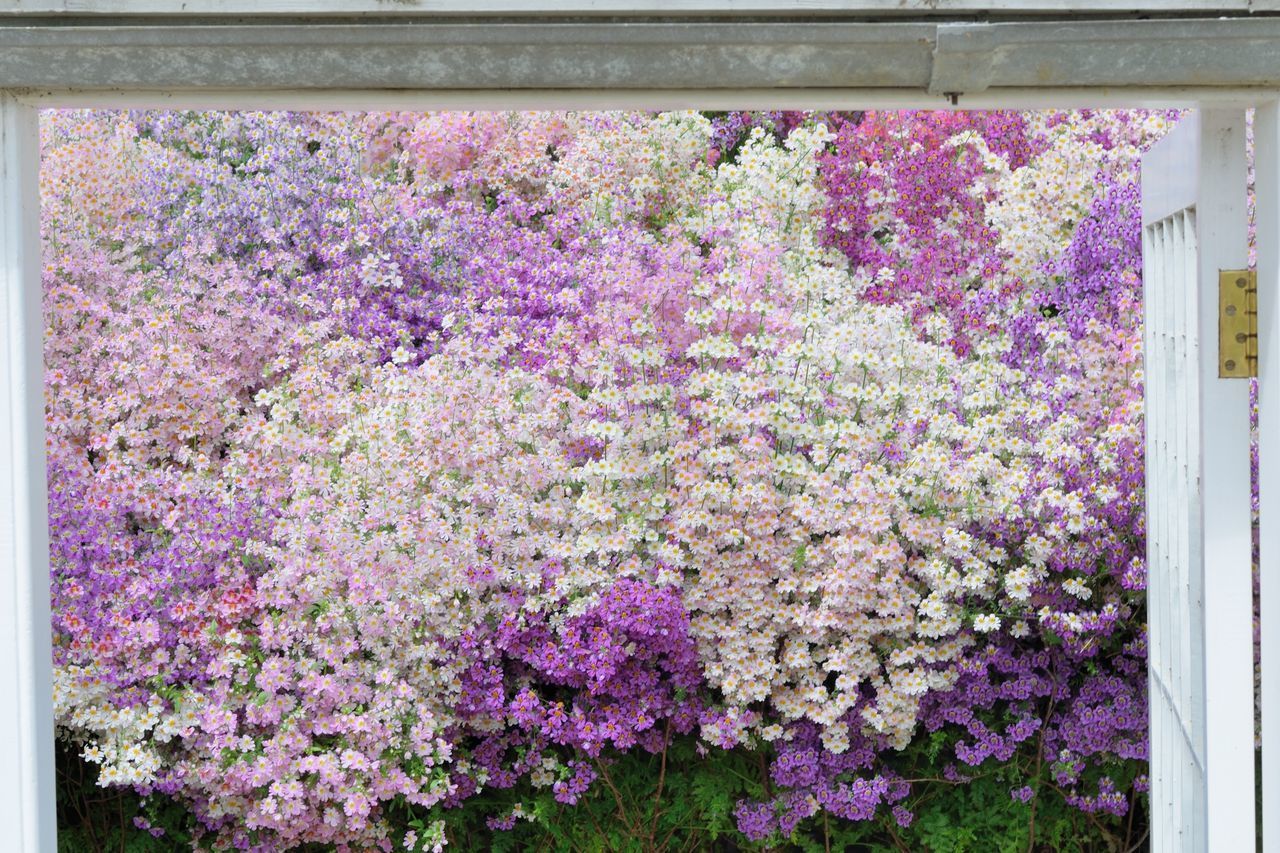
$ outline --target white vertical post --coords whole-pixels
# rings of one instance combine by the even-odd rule
[[[1254,121],[1259,355],[1259,474],[1261,649],[1262,781],[1263,853],[1280,853],[1280,522],[1280,436],[1280,104],[1273,100],[1257,108]]]
[[[1248,262],[1247,237],[1245,119],[1244,110],[1206,110],[1201,113],[1200,174],[1196,219],[1199,230],[1200,445],[1204,616],[1205,754],[1207,805],[1207,848],[1211,851],[1247,851],[1256,849],[1255,783],[1252,549],[1250,481],[1248,380],[1218,378],[1218,270],[1243,268]]]
[[[0,475],[0,831],[5,839],[0,846],[13,851],[54,851],[56,847],[53,750],[52,674],[43,385],[38,176],[39,152],[37,111],[0,89]]]
[[[1218,270],[1243,268],[1247,262],[1246,160],[1243,109],[1191,113],[1144,157],[1142,171],[1144,258],[1149,679],[1151,716],[1152,848],[1156,851],[1252,851],[1255,846],[1254,731],[1248,381],[1218,378]]]

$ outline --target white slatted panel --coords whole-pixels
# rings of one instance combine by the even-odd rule
[[[1199,615],[1192,605],[1202,599],[1192,573],[1189,530],[1199,516],[1198,493],[1187,459],[1193,447],[1194,408],[1199,392],[1194,386],[1194,329],[1188,328],[1195,315],[1185,294],[1195,294],[1194,281],[1187,282],[1187,270],[1193,275],[1197,265],[1194,209],[1183,209],[1144,228],[1145,331],[1147,420],[1148,568],[1152,766],[1153,850],[1157,852],[1204,848],[1204,822],[1195,817],[1204,810],[1206,776],[1202,762],[1204,698],[1195,664],[1203,651],[1203,632],[1192,626]]]
[[[1151,716],[1152,846],[1153,851],[1254,850],[1251,589],[1247,381],[1217,378],[1217,269],[1246,265],[1243,111],[1214,111],[1190,116],[1143,159],[1143,206],[1149,670]]]

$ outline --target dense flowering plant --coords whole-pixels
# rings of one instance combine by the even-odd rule
[[[54,112],[42,121],[47,389],[58,726],[104,783],[186,804],[194,844],[217,849],[441,849],[478,808],[494,840],[606,797],[625,839],[657,849],[660,812],[642,820],[626,805],[636,773],[691,793],[709,824],[764,846],[875,824],[937,842],[924,780],[978,793],[1000,777],[1004,806],[1035,817],[1037,807],[1126,816],[1145,788],[1146,734],[1138,157],[1177,117],[1167,113],[472,113],[339,115]],[[701,760],[747,780],[723,790],[691,768]]]

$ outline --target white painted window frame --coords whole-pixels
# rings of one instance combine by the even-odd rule
[[[340,6],[348,15],[533,15],[592,17],[629,13],[670,17],[759,15],[824,16],[852,13],[868,18],[998,11],[1034,19],[994,33],[966,18],[936,28],[932,70],[922,79],[872,87],[854,86],[844,77],[831,86],[786,86],[784,69],[778,68],[778,81],[739,87],[506,88],[485,79],[470,87],[386,89],[347,85],[342,76],[329,76],[301,88],[274,80],[231,86],[185,80],[172,89],[162,80],[108,89],[82,65],[48,86],[6,79],[5,56],[0,52],[0,821],[7,850],[55,851],[53,737],[38,198],[38,109],[48,107],[248,108],[296,110],[598,108],[790,108],[795,109],[946,108],[946,93],[959,90],[961,108],[1130,107],[1175,106],[1201,108],[1222,116],[1255,106],[1261,394],[1262,572],[1263,640],[1263,660],[1280,661],[1280,522],[1280,442],[1280,72],[1263,69],[1252,86],[1239,85],[1249,70],[1224,69],[1220,84],[1192,85],[1173,67],[1142,71],[1111,70],[1081,87],[1059,78],[1037,87],[999,57],[1034,56],[1035,46],[1075,32],[1077,50],[1104,39],[1096,22],[1054,31],[1034,22],[1036,16],[1144,11],[1252,13],[1280,11],[1280,0],[1012,0],[997,5],[973,0],[648,0],[519,0],[399,0],[348,0]],[[31,15],[128,16],[134,13],[319,17],[334,12],[335,4],[300,0],[0,0],[0,45],[6,23]],[[1206,723],[1227,724],[1216,736],[1232,743],[1218,753],[1206,746],[1212,787],[1205,800],[1209,850],[1228,849],[1212,842],[1242,836],[1213,833],[1216,813],[1239,820],[1242,794],[1252,805],[1253,751],[1241,756],[1243,720],[1253,720],[1252,708],[1217,706],[1209,693]],[[1206,393],[1200,421],[1206,464],[1241,441],[1239,414],[1213,402],[1239,403],[1239,380],[1217,380],[1213,354],[1204,350],[1198,369]],[[1280,677],[1263,669],[1263,741],[1280,744]],[[1280,749],[1263,751],[1263,815],[1280,815]],[[1241,618],[1240,601],[1208,594],[1204,605],[1207,648],[1212,648],[1215,627]],[[1237,234],[1220,237],[1209,228],[1203,273],[1238,253]],[[1232,459],[1227,481],[1208,468],[1205,497],[1229,480],[1228,502],[1239,506],[1240,461]],[[1256,51],[1276,18],[1258,20],[1262,38],[1235,25],[1234,44]],[[82,35],[89,46],[111,42],[111,27]],[[1264,851],[1280,853],[1279,827],[1265,834]],[[1229,679],[1238,697],[1241,663],[1235,659]],[[209,55],[233,50],[212,40]],[[697,41],[698,29],[671,30]],[[1176,849],[1205,849],[1183,838]],[[1178,39],[1192,31],[1173,21]],[[359,32],[343,48],[359,50]],[[124,65],[136,62],[136,54],[121,54]]]

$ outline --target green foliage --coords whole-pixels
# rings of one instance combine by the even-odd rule
[[[575,806],[557,802],[550,787],[534,788],[526,781],[508,790],[488,789],[452,809],[422,810],[401,801],[389,813],[397,843],[406,830],[444,821],[451,851],[545,851],[549,853],[651,853],[662,851],[760,851],[900,853],[1127,853],[1145,846],[1145,803],[1137,802],[1132,819],[1089,816],[1068,805],[1053,784],[1049,771],[1028,746],[1010,761],[971,768],[972,779],[959,784],[937,778],[937,770],[951,759],[954,738],[934,732],[895,757],[895,770],[914,781],[911,795],[901,803],[915,818],[904,828],[884,809],[872,821],[852,822],[819,814],[801,823],[791,837],[754,845],[736,831],[734,808],[741,799],[761,800],[778,791],[770,789],[766,771],[772,756],[770,749],[701,749],[692,738],[675,738],[665,755],[639,752],[603,757],[592,764],[600,776]],[[95,768],[81,761],[74,746],[58,743],[59,853],[154,853],[190,849],[195,823],[179,803],[157,796],[144,799],[130,791],[97,788]],[[508,831],[491,829],[488,820],[510,816],[516,808],[523,814]],[[1038,792],[1028,804],[1014,799],[1009,792],[1026,784]],[[133,824],[137,816],[165,831],[158,839]]]
[[[989,777],[983,777],[968,785],[953,786],[936,796],[923,807],[908,832],[923,847],[937,853],[968,853],[972,851],[991,851],[995,853],[1013,853],[1027,850],[1030,834],[1031,805],[1017,801],[1010,796],[1008,785],[998,785]]]
[[[544,850],[571,853],[673,851],[754,849],[736,833],[733,809],[739,799],[764,796],[763,772],[766,757],[762,752],[707,750],[702,756],[693,741],[686,739],[674,741],[665,756],[635,752],[594,762],[600,777],[575,806],[556,802],[551,788],[535,789],[525,783],[509,791],[489,791],[452,810],[435,809],[430,818],[445,820],[451,849],[470,851]],[[491,830],[486,819],[509,815],[518,803],[525,814],[511,830]]]
[[[55,745],[58,853],[167,853],[190,848],[194,819],[180,803],[161,796],[143,798],[129,789],[98,787],[96,767],[81,760],[77,747],[60,739]],[[163,833],[158,837],[134,824],[134,818],[143,818]]]

